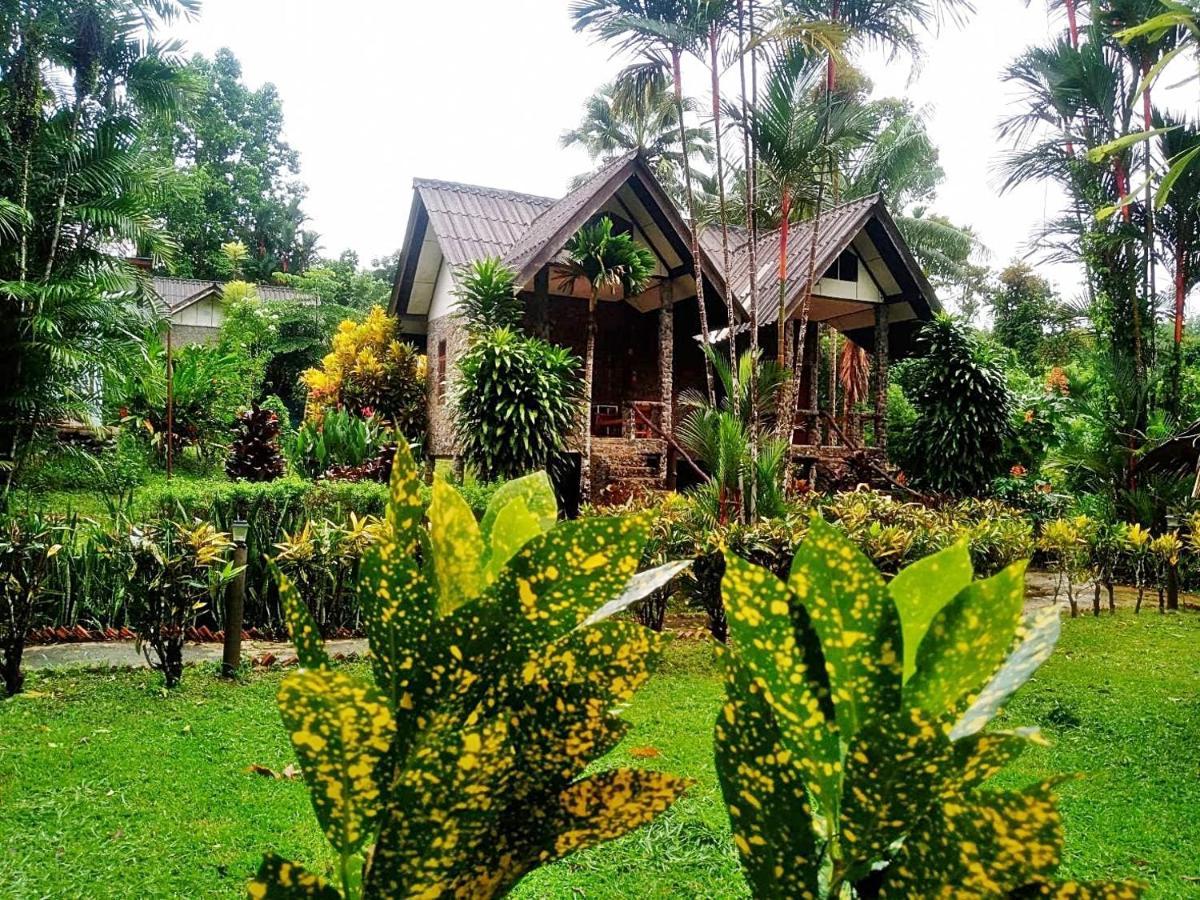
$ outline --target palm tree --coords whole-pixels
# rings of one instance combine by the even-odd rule
[[[613,42],[618,50],[643,54],[643,61],[627,68],[620,77],[625,90],[640,91],[645,80],[661,78],[664,70],[671,73],[681,146],[687,146],[682,70],[682,58],[705,41],[704,16],[705,0],[574,0],[570,9],[577,31],[591,31],[601,39]],[[690,159],[685,152],[683,156],[684,181],[702,342],[705,347],[710,346],[710,334],[705,297],[695,193]],[[710,399],[716,400],[712,368],[706,357],[705,370],[706,385]]]
[[[1174,294],[1174,354],[1172,365],[1170,404],[1174,412],[1178,412],[1181,369],[1181,354],[1186,296],[1200,280],[1200,167],[1189,167],[1181,172],[1154,218],[1158,238],[1170,259]],[[1176,159],[1200,147],[1200,125],[1162,115],[1153,125],[1165,129],[1160,138],[1164,159]]]
[[[605,85],[585,102],[583,117],[579,125],[563,133],[559,141],[564,148],[579,146],[586,151],[593,162],[602,163],[630,151],[639,151],[674,197],[682,202],[685,192],[683,175],[684,157],[699,157],[708,162],[713,159],[713,146],[710,132],[702,128],[686,127],[682,133],[687,141],[686,151],[681,151],[677,111],[666,77],[646,78],[635,90],[618,91],[615,85]],[[587,177],[581,175],[576,184]]]
[[[593,224],[582,227],[565,247],[568,262],[561,276],[560,286],[570,292],[578,280],[583,279],[589,287],[589,298],[584,380],[584,395],[587,405],[581,471],[581,497],[586,501],[590,496],[591,419],[596,333],[596,308],[601,295],[628,298],[644,292],[657,267],[655,257],[648,249],[637,244],[629,234],[614,233],[612,220],[605,215]]]
[[[778,438],[762,441],[757,456],[751,453],[750,433],[756,421],[766,428],[774,426],[788,373],[775,360],[760,360],[755,353],[745,352],[738,358],[738,372],[733,372],[728,362],[710,348],[709,354],[722,389],[722,396],[718,404],[710,404],[704,394],[686,390],[679,399],[685,414],[676,431],[682,446],[701,463],[711,480],[700,492],[700,498],[712,519],[719,522],[750,520],[754,514],[749,501],[754,496],[759,515],[772,516],[783,512],[782,476],[788,443]]]

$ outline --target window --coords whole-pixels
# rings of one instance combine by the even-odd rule
[[[825,274],[824,278],[857,283],[859,259],[853,250],[845,250]]]
[[[437,348],[436,364],[437,368],[436,381],[436,398],[438,405],[443,405],[445,398],[447,377],[447,343],[444,339],[438,341]]]

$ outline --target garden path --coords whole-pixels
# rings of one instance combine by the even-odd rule
[[[22,658],[25,669],[55,669],[76,666],[91,668],[143,668],[148,666],[145,656],[137,651],[133,642],[115,640],[114,642],[72,643],[27,647]],[[243,657],[251,660],[260,659],[269,654],[281,663],[296,655],[293,646],[287,643],[249,641],[242,644]],[[221,661],[223,649],[221,643],[187,643],[184,649],[184,662]],[[363,639],[338,639],[325,642],[329,654],[359,655],[367,649],[367,641]]]

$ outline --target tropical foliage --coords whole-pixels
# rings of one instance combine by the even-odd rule
[[[634,576],[649,532],[647,517],[559,523],[552,489],[543,473],[512,482],[498,492],[479,523],[461,496],[442,480],[435,481],[426,530],[416,468],[404,449],[397,455],[386,525],[363,561],[358,586],[372,649],[372,679],[333,667],[296,585],[284,576],[279,584],[302,667],[281,682],[277,700],[311,794],[316,815],[339,860],[336,888],[291,862],[268,856],[251,891],[264,896],[384,897],[428,895],[501,896],[538,865],[629,832],[667,808],[689,786],[683,779],[642,769],[615,769],[584,776],[584,767],[617,744],[627,727],[612,711],[645,681],[660,640],[638,625],[610,617],[661,583],[655,576]],[[366,865],[361,854],[374,844]]]
[[[986,788],[985,781],[1040,737],[1034,729],[985,733],[988,722],[1051,653],[1059,634],[1057,609],[1022,622],[1024,563],[1017,563],[987,580],[973,581],[970,559],[962,543],[911,566],[888,583],[840,532],[817,518],[785,581],[733,555],[727,556],[723,591],[734,642],[726,654],[726,702],[716,724],[716,761],[744,873],[756,897],[868,897],[1030,895],[1138,897],[1142,890],[1133,884],[1074,884],[1055,881],[1064,839],[1052,779],[1015,792]]]

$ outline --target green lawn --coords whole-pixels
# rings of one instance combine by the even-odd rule
[[[30,678],[29,695],[0,704],[0,897],[238,897],[266,848],[320,867],[329,861],[302,784],[246,773],[255,762],[279,771],[293,759],[272,702],[278,675],[257,675],[238,687],[219,683],[212,669],[194,669],[177,692],[165,693],[152,673],[58,675]],[[1153,898],[1200,897],[1200,616],[1118,618],[1067,622],[1060,650],[1010,707],[1004,725],[1038,724],[1053,744],[1029,753],[1000,777],[1005,786],[1020,785],[1065,770],[1087,776],[1062,788],[1068,840],[1064,874],[1082,878],[1136,876],[1151,883]],[[517,894],[522,898],[744,897],[711,763],[710,731],[721,695],[706,644],[673,645],[660,671],[626,712],[634,729],[611,761],[659,766],[697,778],[697,787],[674,810],[647,829],[529,876]]]

